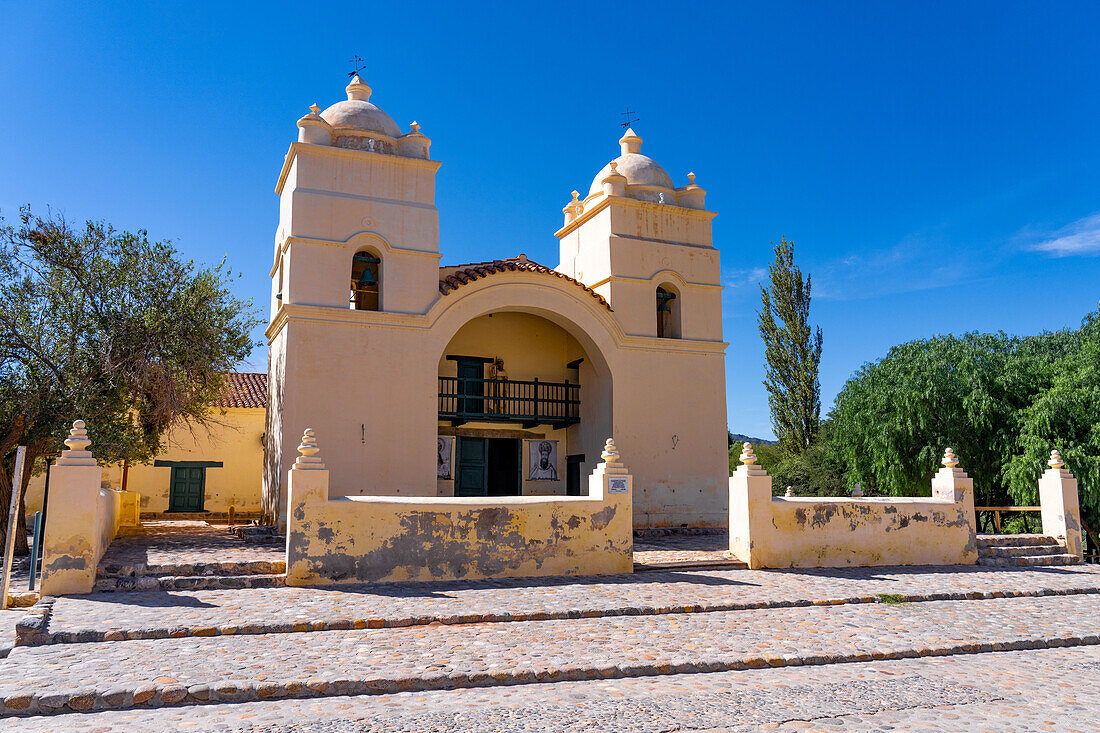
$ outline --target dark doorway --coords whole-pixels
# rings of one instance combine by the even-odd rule
[[[566,476],[566,495],[577,496],[582,495],[581,488],[581,468],[585,458],[585,454],[567,455]]]
[[[171,467],[169,506],[169,512],[202,512],[204,504],[205,467]]]
[[[520,443],[519,439],[473,438],[458,436],[456,496],[502,496],[519,495],[521,491],[520,470]]]
[[[520,477],[520,461],[521,445],[519,439],[488,439],[488,449],[489,463],[487,492],[489,496],[516,496],[521,494]]]

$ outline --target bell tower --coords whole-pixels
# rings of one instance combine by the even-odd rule
[[[705,190],[695,183],[695,175],[688,172],[686,185],[676,187],[663,167],[641,152],[642,139],[630,128],[619,141],[621,153],[596,175],[584,199],[574,190],[573,199],[564,207],[565,224],[556,234],[560,241],[560,262],[558,270],[581,281],[607,299],[625,333],[637,336],[722,341],[719,253],[712,243],[711,221],[716,214],[705,209]]]
[[[269,343],[269,401],[265,448],[264,517],[276,521],[285,513],[286,469],[294,459],[297,440],[305,426],[321,427],[318,417],[325,381],[316,364],[331,359],[344,364],[364,364],[364,351],[349,337],[355,326],[385,324],[397,318],[424,314],[438,297],[439,238],[434,179],[440,163],[429,158],[430,141],[414,120],[404,133],[387,113],[371,102],[372,90],[356,72],[345,89],[346,97],[322,111],[316,103],[297,123],[298,137],[288,150],[275,188],[281,205],[272,266],[271,323],[266,332]],[[359,433],[365,419],[361,415],[337,427],[348,434]],[[310,350],[324,355],[311,366],[303,356]],[[329,370],[328,388],[339,389],[332,381],[335,370]]]

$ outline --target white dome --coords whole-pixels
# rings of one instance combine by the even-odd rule
[[[402,133],[400,129],[390,116],[377,106],[368,101],[372,90],[356,74],[347,87],[348,99],[334,104],[319,114],[335,131],[344,130],[379,133],[392,138],[400,137]]]
[[[671,191],[675,188],[672,180],[668,173],[657,163],[649,157],[639,153],[625,153],[614,160],[617,166],[617,173],[626,177],[628,185],[644,185],[665,188]],[[593,180],[590,188],[589,195],[603,191],[602,182],[611,172],[611,163],[607,163],[600,171]]]

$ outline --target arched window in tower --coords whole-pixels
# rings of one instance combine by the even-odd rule
[[[368,251],[360,251],[353,256],[350,283],[349,308],[357,310],[379,311],[381,307],[381,259]]]
[[[666,283],[656,288],[656,334],[658,338],[680,338],[680,304],[679,295],[674,287]]]

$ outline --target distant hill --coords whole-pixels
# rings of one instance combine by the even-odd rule
[[[779,441],[772,440],[768,440],[756,437],[739,434],[732,434],[731,432],[730,437],[734,443],[739,444],[746,442],[756,445],[776,445]]]

